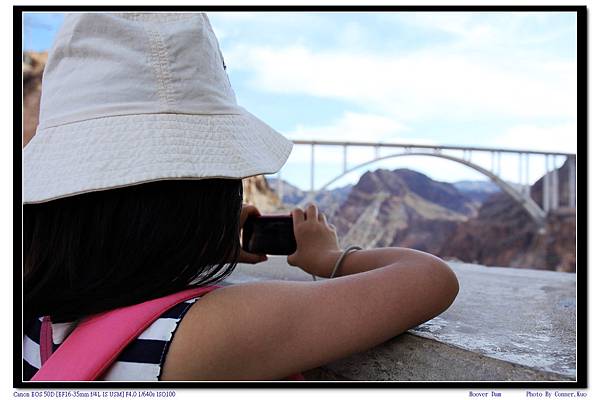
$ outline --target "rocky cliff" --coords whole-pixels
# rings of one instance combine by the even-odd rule
[[[573,210],[560,209],[549,214],[545,229],[540,230],[518,204],[506,194],[500,192],[488,198],[481,207],[477,216],[459,226],[437,254],[442,257],[458,259],[462,261],[487,265],[544,269],[568,272],[575,272],[576,267],[575,260],[576,217]],[[558,170],[560,194],[560,205],[568,204],[567,168],[565,164]],[[531,196],[540,206],[542,201],[543,177],[531,187]]]
[[[42,77],[47,58],[47,53],[25,52],[23,56],[22,64],[23,78],[23,147],[28,143],[35,133],[36,128],[38,124],[38,119],[40,103]]]
[[[332,219],[337,228],[344,245],[357,244],[365,247],[388,246],[402,246],[435,252],[442,246],[448,236],[452,234],[458,223],[463,222],[476,214],[476,208],[471,201],[450,184],[435,181],[420,173],[406,169],[400,169],[393,171],[379,169],[373,172],[367,172],[359,180]]]
[[[482,183],[462,183],[456,186],[432,180],[425,175],[409,170],[401,169],[393,171],[380,170],[365,173],[331,220],[337,226],[343,245],[357,244],[364,247],[393,246],[409,247],[429,252],[444,258],[485,265],[543,269],[571,272],[575,272],[575,216],[572,210],[560,209],[549,214],[545,229],[541,230],[512,198]],[[567,205],[567,169],[564,165],[559,171],[560,205]],[[541,179],[531,187],[532,198],[540,204],[543,184]]]
[[[272,190],[264,176],[261,175],[252,177],[243,180],[243,202],[255,205],[263,214],[266,213],[283,212],[285,209],[276,193]]]
[[[353,185],[348,185],[317,193],[315,197],[311,199],[310,191],[305,191],[298,188],[284,180],[279,181],[277,178],[269,178],[268,182],[272,189],[278,194],[281,189],[281,200],[285,209],[290,210],[299,205],[302,206],[309,200],[317,204],[320,210],[329,216],[336,213],[341,204],[343,204],[352,189]]]
[[[488,199],[491,195],[500,191],[499,187],[491,181],[474,181],[463,181],[453,182],[452,185],[457,189],[464,195],[476,203],[480,206],[484,201]]]

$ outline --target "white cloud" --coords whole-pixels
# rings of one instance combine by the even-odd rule
[[[279,93],[298,94],[351,102],[368,110],[375,110],[407,120],[426,118],[440,118],[461,119],[489,117],[519,118],[574,117],[576,113],[576,70],[574,62],[504,62],[483,60],[471,55],[442,51],[431,52],[421,51],[408,54],[388,54],[356,52],[346,50],[320,51],[297,45],[278,48],[263,46],[239,46],[228,53],[231,68],[249,69],[253,75],[252,84],[256,89]]]
[[[407,130],[407,127],[396,119],[381,115],[350,112],[346,112],[339,118],[328,125],[322,126],[306,126],[300,125],[296,127],[294,131],[289,132],[285,135],[292,139],[326,140],[341,141],[397,141],[399,137],[399,133]]]
[[[450,46],[455,50],[477,50],[480,54],[486,52],[488,55],[508,51],[518,58],[529,58],[529,54],[549,49],[551,54],[555,53],[554,45],[556,39],[566,35],[571,35],[575,41],[574,28],[575,15],[571,14],[573,25],[556,26],[556,16],[552,16],[548,13],[530,12],[498,12],[494,13],[468,12],[417,12],[413,13],[390,13],[383,16],[390,23],[398,23],[410,26],[430,32],[442,32],[453,39],[450,43],[444,42],[443,46]],[[539,45],[547,45],[546,49],[541,49]],[[539,29],[541,25],[546,28]],[[566,18],[564,13],[561,17]]]
[[[408,14],[403,13],[396,14],[396,18],[402,23],[424,28],[435,31],[439,30],[447,33],[455,35],[465,40],[482,33],[482,28],[486,28],[485,25],[477,24],[474,20],[475,13],[462,13],[458,12],[446,13],[442,12],[438,13],[420,12]]]
[[[236,40],[230,40],[225,51],[229,69],[243,78],[246,87],[257,91],[334,100],[349,103],[355,112],[347,112],[328,124],[314,125],[306,123],[286,132],[287,137],[299,139],[400,142],[435,144],[419,135],[435,132],[438,136],[450,128],[458,140],[454,142],[483,146],[576,152],[576,63],[566,40],[575,39],[573,23],[556,24],[544,14],[506,13],[383,13],[377,23],[366,19],[364,25],[356,19],[339,24],[327,23],[329,16],[309,13],[295,16],[262,17],[251,22],[252,29],[243,28],[240,24],[230,24],[227,29]],[[483,179],[480,174],[460,164],[431,157],[398,157],[376,164],[387,168],[404,167],[421,170],[437,180]],[[317,146],[315,152],[321,172],[316,177],[316,186],[341,172],[342,150]],[[285,171],[308,184],[310,149],[298,147],[292,154]],[[373,159],[373,148],[353,148],[348,151],[348,167]],[[507,156],[503,158],[502,177],[512,181],[519,180],[518,160]],[[530,169],[530,182],[544,173],[543,160],[532,157]],[[489,155],[473,153],[473,160],[489,169],[491,162]],[[497,123],[515,125],[498,135]],[[456,131],[468,123],[467,132],[482,131],[476,136]],[[269,41],[267,31],[273,31],[277,40]],[[252,36],[253,29],[262,32],[263,36]],[[400,36],[393,37],[396,27]],[[377,24],[390,29],[378,29]]]
[[[409,130],[406,126],[395,119],[381,115],[345,112],[341,117],[326,125],[312,126],[297,126],[293,131],[285,133],[288,138],[299,140],[317,140],[359,142],[376,142],[422,144],[435,144],[432,140],[421,138],[416,138],[406,134]],[[353,146],[347,148],[346,160],[348,168],[374,159],[377,155],[382,156],[398,153],[398,149],[388,148],[380,148],[377,153],[373,147],[363,147]],[[343,165],[343,147],[315,146],[315,163],[341,169]],[[290,165],[295,164],[299,167],[306,166],[310,161],[310,146],[302,145],[296,145],[288,161]]]
[[[215,21],[222,23],[227,22],[237,24],[246,22],[259,20],[264,18],[264,14],[260,13],[252,12],[233,12],[229,11],[227,12],[211,12],[207,13],[212,26]]]
[[[547,126],[528,124],[517,125],[509,129],[494,139],[493,145],[500,147],[516,149],[534,149],[539,151],[576,153],[577,149],[577,123],[565,123],[563,124]]]

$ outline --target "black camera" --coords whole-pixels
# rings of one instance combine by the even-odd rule
[[[296,242],[293,229],[293,220],[291,215],[266,215],[262,216],[249,216],[243,227],[242,242],[242,247],[244,251],[257,254],[284,255],[290,255],[296,251]]]

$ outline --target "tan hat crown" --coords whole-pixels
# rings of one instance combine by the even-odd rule
[[[236,103],[219,45],[206,15],[195,13],[122,13],[118,14],[82,13],[67,16],[51,50],[42,83],[40,122],[35,135],[23,150],[24,167],[23,180],[23,203],[38,203],[94,191],[110,189],[167,179],[242,178],[254,175],[277,172],[291,153],[292,143]]]
[[[91,13],[87,14],[71,14],[67,16],[50,53],[44,76],[44,87],[40,109],[40,128],[105,116],[147,113],[219,114],[240,114],[239,109],[225,70],[225,66],[217,40],[205,14],[190,13],[174,14],[144,14],[134,13],[112,14]]]

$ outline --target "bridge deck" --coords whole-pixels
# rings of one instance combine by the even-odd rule
[[[348,142],[332,141],[310,140],[293,140],[294,144],[305,145],[339,146],[373,147],[415,148],[424,149],[458,150],[475,151],[480,151],[496,153],[516,153],[529,154],[548,155],[573,156],[576,154],[561,152],[548,152],[522,149],[467,146],[441,145],[429,145],[409,143],[392,143],[370,142]]]

